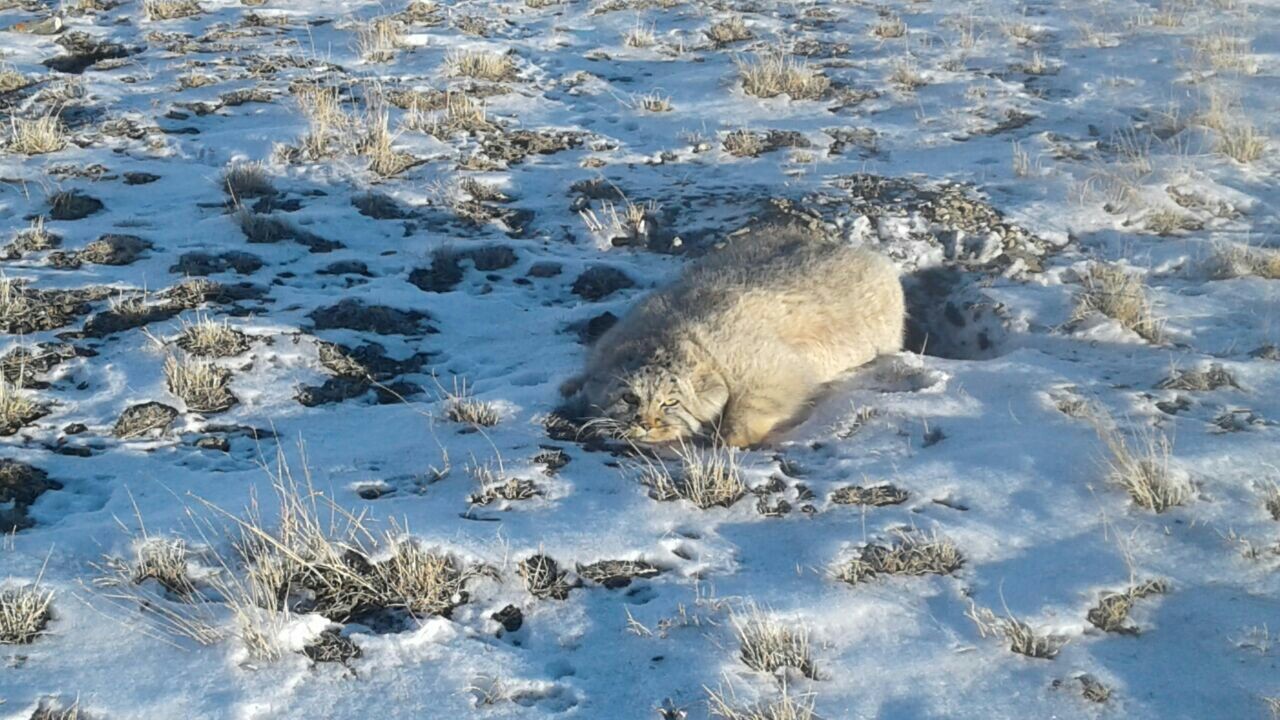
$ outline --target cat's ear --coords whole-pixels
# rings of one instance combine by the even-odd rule
[[[575,375],[560,385],[559,391],[562,397],[570,397],[579,393],[585,385],[586,379],[586,375]]]

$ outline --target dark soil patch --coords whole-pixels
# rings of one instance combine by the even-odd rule
[[[8,533],[31,527],[34,523],[28,516],[28,510],[40,495],[49,490],[62,490],[62,484],[49,478],[44,471],[27,464],[7,459],[0,459],[0,531]]]
[[[519,163],[532,154],[547,155],[578,147],[583,143],[583,134],[574,131],[534,130],[518,130],[511,132],[494,133],[483,139],[481,144],[483,153],[490,158],[510,164]]]
[[[57,365],[78,355],[87,356],[92,355],[92,351],[82,351],[69,344],[41,343],[34,346],[17,346],[0,358],[0,376],[8,383],[31,389],[44,389],[48,384],[38,380],[38,376],[48,372]]]
[[[361,214],[376,219],[406,219],[412,217],[413,213],[403,207],[399,202],[387,195],[373,192],[354,196],[351,201]]]
[[[131,406],[122,412],[113,429],[113,436],[122,439],[134,439],[149,435],[163,435],[170,425],[180,414],[176,408],[157,402],[147,402]]]
[[[73,74],[80,74],[99,61],[126,57],[142,50],[144,48],[129,48],[118,43],[97,40],[86,32],[72,31],[63,35],[56,42],[67,50],[66,54],[56,56],[42,61],[45,66],[55,71]]]
[[[577,564],[577,572],[579,576],[610,589],[615,589],[629,586],[634,578],[647,578],[656,577],[660,572],[659,568],[647,562],[634,560],[604,560],[586,565]]]
[[[361,657],[362,651],[352,640],[331,629],[323,631],[313,643],[304,647],[302,653],[315,663],[335,662],[344,664],[353,659]]]
[[[859,486],[851,486],[840,488],[833,492],[831,496],[831,501],[836,504],[875,506],[886,506],[900,504],[908,500],[908,493],[892,485],[887,484],[867,487]]]
[[[518,261],[518,257],[513,249],[507,246],[496,245],[464,250],[458,250],[451,248],[440,248],[432,254],[432,263],[429,268],[412,270],[408,281],[426,292],[449,292],[464,278],[463,260],[470,260],[477,271],[492,272],[510,267]]]
[[[381,334],[415,335],[435,333],[436,329],[428,323],[430,316],[424,312],[398,309],[387,306],[366,304],[362,300],[347,298],[332,306],[315,310],[308,315],[315,330],[344,329]]]
[[[582,272],[575,280],[570,291],[586,300],[593,302],[599,301],[619,290],[633,287],[636,283],[619,269],[610,266],[600,265],[594,265]]]
[[[177,263],[170,267],[170,272],[188,276],[206,276],[223,272],[232,271],[241,275],[250,275],[262,268],[264,264],[261,258],[250,253],[235,251],[228,251],[220,254],[212,254],[201,252],[192,252],[181,255]]]
[[[62,269],[76,269],[84,263],[114,266],[130,265],[140,258],[152,247],[151,243],[136,236],[120,234],[105,234],[78,251],[70,253],[58,252],[50,254],[48,261],[51,266]]]
[[[76,190],[59,192],[51,196],[49,217],[54,220],[65,221],[72,221],[79,220],[104,209],[103,203],[98,199]]]
[[[86,337],[101,338],[120,332],[173,318],[182,311],[182,307],[172,303],[159,303],[147,306],[140,310],[132,310],[123,311],[115,309],[109,309],[95,315],[86,322],[83,331]]]

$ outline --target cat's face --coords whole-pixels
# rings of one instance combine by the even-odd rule
[[[717,374],[699,371],[695,368],[660,360],[650,362],[596,382],[588,381],[585,389],[591,413],[597,417],[592,426],[603,434],[640,443],[667,443],[693,437],[719,418],[728,397],[727,388]]]

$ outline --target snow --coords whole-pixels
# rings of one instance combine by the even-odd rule
[[[0,442],[0,456],[35,465],[61,484],[29,508],[33,526],[5,537],[0,578],[54,590],[54,618],[34,644],[0,646],[0,717],[26,719],[46,697],[79,704],[88,717],[292,718],[313,717],[655,718],[664,701],[704,719],[706,688],[731,687],[741,703],[778,697],[780,682],[741,663],[730,616],[750,604],[811,629],[819,679],[786,678],[823,718],[1268,718],[1264,697],[1280,696],[1272,631],[1280,608],[1280,528],[1264,506],[1267,486],[1280,480],[1280,364],[1253,351],[1280,342],[1280,281],[1255,277],[1213,279],[1206,265],[1220,242],[1275,248],[1280,192],[1275,140],[1248,165],[1215,153],[1216,132],[1193,122],[1211,89],[1240,100],[1232,116],[1270,132],[1280,104],[1280,9],[1274,1],[1118,2],[683,2],[604,12],[597,0],[529,7],[516,1],[441,3],[439,26],[413,25],[391,63],[360,60],[353,27],[400,6],[307,0],[256,7],[206,0],[199,17],[149,22],[138,1],[84,14],[65,4],[67,30],[149,48],[111,69],[62,76],[39,64],[62,51],[50,37],[0,32],[0,61],[42,82],[0,98],[0,112],[25,117],[64,104],[73,144],[51,155],[0,154],[0,243],[27,228],[55,190],[81,189],[106,205],[87,219],[46,223],[72,251],[109,232],[137,234],[155,245],[133,264],[54,269],[41,251],[3,262],[3,275],[43,290],[100,286],[157,293],[183,279],[172,267],[185,252],[249,251],[266,264],[254,274],[215,273],[214,281],[262,285],[266,298],[215,305],[103,338],[66,337],[94,354],[69,359],[39,377],[50,387],[30,391],[51,412]],[[691,257],[601,243],[580,219],[571,184],[603,177],[636,202],[657,201],[659,230],[679,235],[693,256],[784,198],[821,215],[842,238],[883,248],[908,271],[950,263],[958,254],[921,215],[864,217],[838,181],[856,172],[910,180],[923,187],[956,180],[1049,247],[1041,270],[986,264],[982,233],[961,238],[978,263],[965,288],[1001,308],[1003,338],[986,359],[900,353],[839,381],[795,428],[741,457],[749,487],[781,478],[790,514],[766,518],[751,493],[728,509],[651,499],[632,459],[549,437],[541,424],[586,352],[574,327],[606,311],[621,315],[641,294],[673,278]],[[234,635],[230,610],[211,599],[206,610],[227,637],[208,647],[157,632],[136,607],[109,603],[94,581],[102,555],[131,556],[140,534],[187,539],[200,578],[220,572],[211,554],[230,556],[230,539],[213,532],[258,497],[268,526],[274,521],[270,472],[278,451],[330,501],[381,531],[405,530],[427,546],[496,568],[448,618],[424,616],[399,633],[353,624],[343,630],[362,651],[346,664],[312,662],[298,651],[336,624],[313,613],[282,619],[279,660],[255,660]],[[403,131],[395,146],[429,161],[395,178],[377,178],[356,155],[289,164],[272,153],[308,130],[287,86],[298,79],[338,80],[364,98],[368,86],[444,88],[444,58],[454,49],[514,50],[520,78],[485,106],[506,128],[584,131],[583,146],[480,172],[457,169],[478,142]],[[1107,449],[1093,425],[1058,409],[1066,392],[1106,409],[1110,428],[1133,441],[1152,431],[1173,441],[1172,466],[1195,486],[1187,504],[1156,515],[1107,482]],[[214,416],[191,412],[165,388],[165,347],[200,312],[250,334],[250,350],[217,363],[232,370],[237,406]],[[801,40],[849,44],[847,53],[808,59],[841,87],[879,92],[858,103],[751,98],[740,89],[734,62]],[[395,360],[430,353],[422,368],[393,377],[422,387],[401,401],[376,403],[374,389],[342,402],[304,407],[296,394],[333,376],[321,364],[316,338],[353,347],[374,342]],[[324,254],[296,243],[248,244],[218,180],[230,161],[263,160],[281,196],[302,205],[273,215],[345,247]],[[1118,262],[1143,275],[1169,342],[1154,346],[1106,317],[1072,321],[1079,274],[1095,261]],[[886,577],[849,587],[831,571],[863,546],[911,529],[953,541],[966,561],[953,576]],[[604,559],[645,559],[663,572],[614,591],[586,581],[564,600],[536,599],[525,590],[516,563],[540,552],[567,568]],[[437,333],[397,334],[315,329],[310,313],[348,298],[427,314]],[[464,176],[497,185],[533,218],[521,237],[455,217],[444,199]],[[519,262],[491,273],[471,267],[452,291],[430,294],[406,281],[439,247],[511,246]],[[967,618],[970,602],[1067,641],[1053,660],[1018,656]],[[1167,580],[1169,591],[1134,603],[1135,636],[1101,632],[1085,619],[1101,595],[1150,579]],[[490,463],[541,488],[533,498],[470,509],[468,467]],[[249,12],[289,21],[206,52],[172,53],[155,34],[235,29]],[[499,410],[501,422],[480,432],[443,418],[441,397],[456,376]],[[110,431],[123,409],[152,400],[184,411],[164,435],[120,441]],[[799,130],[812,146],[736,159],[719,147],[725,131]],[[1220,30],[1249,38],[1256,72],[1206,68],[1194,44]],[[569,292],[574,278],[596,263],[622,269],[636,284],[591,303]],[[866,508],[829,502],[835,488],[882,481],[909,491],[905,504]],[[1240,385],[1203,392],[1156,388],[1174,370],[1201,369],[1220,362]],[[314,59],[343,69],[295,68],[252,78],[241,63],[247,54]],[[276,101],[224,107],[204,116],[178,106],[262,85]],[[756,38],[715,49],[701,30],[738,10]],[[360,214],[350,199],[368,190],[393,197],[411,217],[382,220]],[[1164,238],[1143,229],[1152,210],[1178,210],[1202,225]],[[872,128],[875,143],[829,154],[830,128]],[[81,328],[84,316],[61,329],[0,337],[0,355]],[[1149,170],[1135,175],[1114,142],[1128,132],[1149,147]],[[909,93],[888,83],[894,64],[909,56],[929,83]],[[100,133],[102,122],[124,118],[162,129],[137,140]],[[869,33],[885,11],[902,17],[908,36],[882,40]],[[1121,174],[1134,186],[1129,204],[1106,210],[1108,181]],[[523,611],[523,628],[500,634],[492,615],[511,604]],[[572,461],[551,475],[533,458],[545,447],[561,448]],[[465,14],[489,19],[491,37],[468,36],[452,25]],[[176,78],[192,69],[220,76],[217,85],[180,90]],[[48,13],[0,3],[0,28]],[[102,180],[51,174],[56,165],[106,166]],[[1083,673],[1113,690],[1105,704],[1080,697]],[[646,113],[634,100],[652,92],[671,97],[672,112]],[[658,46],[627,48],[622,35],[652,24]],[[343,260],[365,262],[369,276],[317,272]],[[1039,76],[1012,69],[1038,51],[1052,70]],[[1232,409],[1257,419],[1229,432],[1214,421]],[[1182,23],[1167,28],[1139,20],[1171,7]],[[1039,39],[1019,44],[1007,33],[1020,22],[1039,29]],[[1034,116],[1025,126],[995,131],[1011,110]],[[1014,174],[1014,141],[1032,160],[1026,177]],[[544,260],[564,266],[556,277],[524,277]],[[193,444],[209,434],[229,437],[227,453]],[[154,184],[124,185],[123,172],[159,174]],[[1084,25],[1111,38],[1100,48],[1084,43]],[[390,492],[368,501],[357,492],[372,485]],[[1200,203],[1182,207],[1169,188]]]

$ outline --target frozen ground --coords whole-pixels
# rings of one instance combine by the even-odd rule
[[[1275,647],[1280,626],[1279,272],[1277,160],[1269,126],[1280,110],[1280,7],[1268,0],[902,2],[590,0],[419,4],[200,0],[198,15],[161,20],[181,2],[0,2],[0,105],[7,144],[0,157],[2,444],[4,587],[52,592],[52,606],[33,642],[1,645],[0,717],[24,719],[75,706],[88,718],[707,718],[709,687],[740,711],[788,695],[821,718],[1266,718],[1280,689]],[[889,252],[908,272],[925,353],[887,358],[835,387],[798,428],[738,458],[750,493],[727,508],[654,500],[634,459],[545,429],[560,384],[581,360],[590,331],[752,218],[791,216]],[[369,533],[349,563],[384,562],[409,541],[484,572],[440,614],[380,608],[322,615],[300,590],[273,612],[233,602],[249,567],[233,546],[253,498],[266,532],[280,525],[271,472],[281,451],[297,479],[308,469],[318,516],[336,544],[352,512]],[[220,341],[231,394],[200,400],[171,393],[164,363],[192,361],[176,340],[208,318],[248,337]],[[840,580],[851,560],[906,537],[947,540],[964,558],[952,573]],[[748,668],[734,631],[753,608],[809,639],[810,672]],[[1112,265],[1141,276],[1154,324],[1080,311],[1081,295]],[[738,68],[780,51],[828,80],[807,98],[746,94]],[[1154,513],[1109,479],[1110,444],[1133,448],[1131,472],[1183,490],[1182,503]],[[138,555],[177,539],[186,588],[132,580]],[[447,418],[445,393],[463,381],[500,419],[482,430]],[[1152,582],[1162,591],[1133,600],[1125,632],[1091,623],[1104,596]],[[538,554],[555,559],[573,586],[532,594],[520,564]],[[642,560],[648,576],[608,589],[581,567],[602,560]],[[484,467],[536,494],[479,505],[475,477]],[[241,182],[229,198],[223,172],[259,161],[274,193]],[[890,505],[850,504],[850,485],[899,488]],[[713,42],[705,31],[739,17],[751,37]],[[65,26],[55,36],[18,31],[54,12]],[[313,647],[327,629],[330,644],[345,661],[318,663]],[[175,615],[205,641],[164,630]],[[39,217],[61,246],[28,230]],[[29,132],[51,116],[62,134]],[[386,46],[358,42],[382,26]]]

